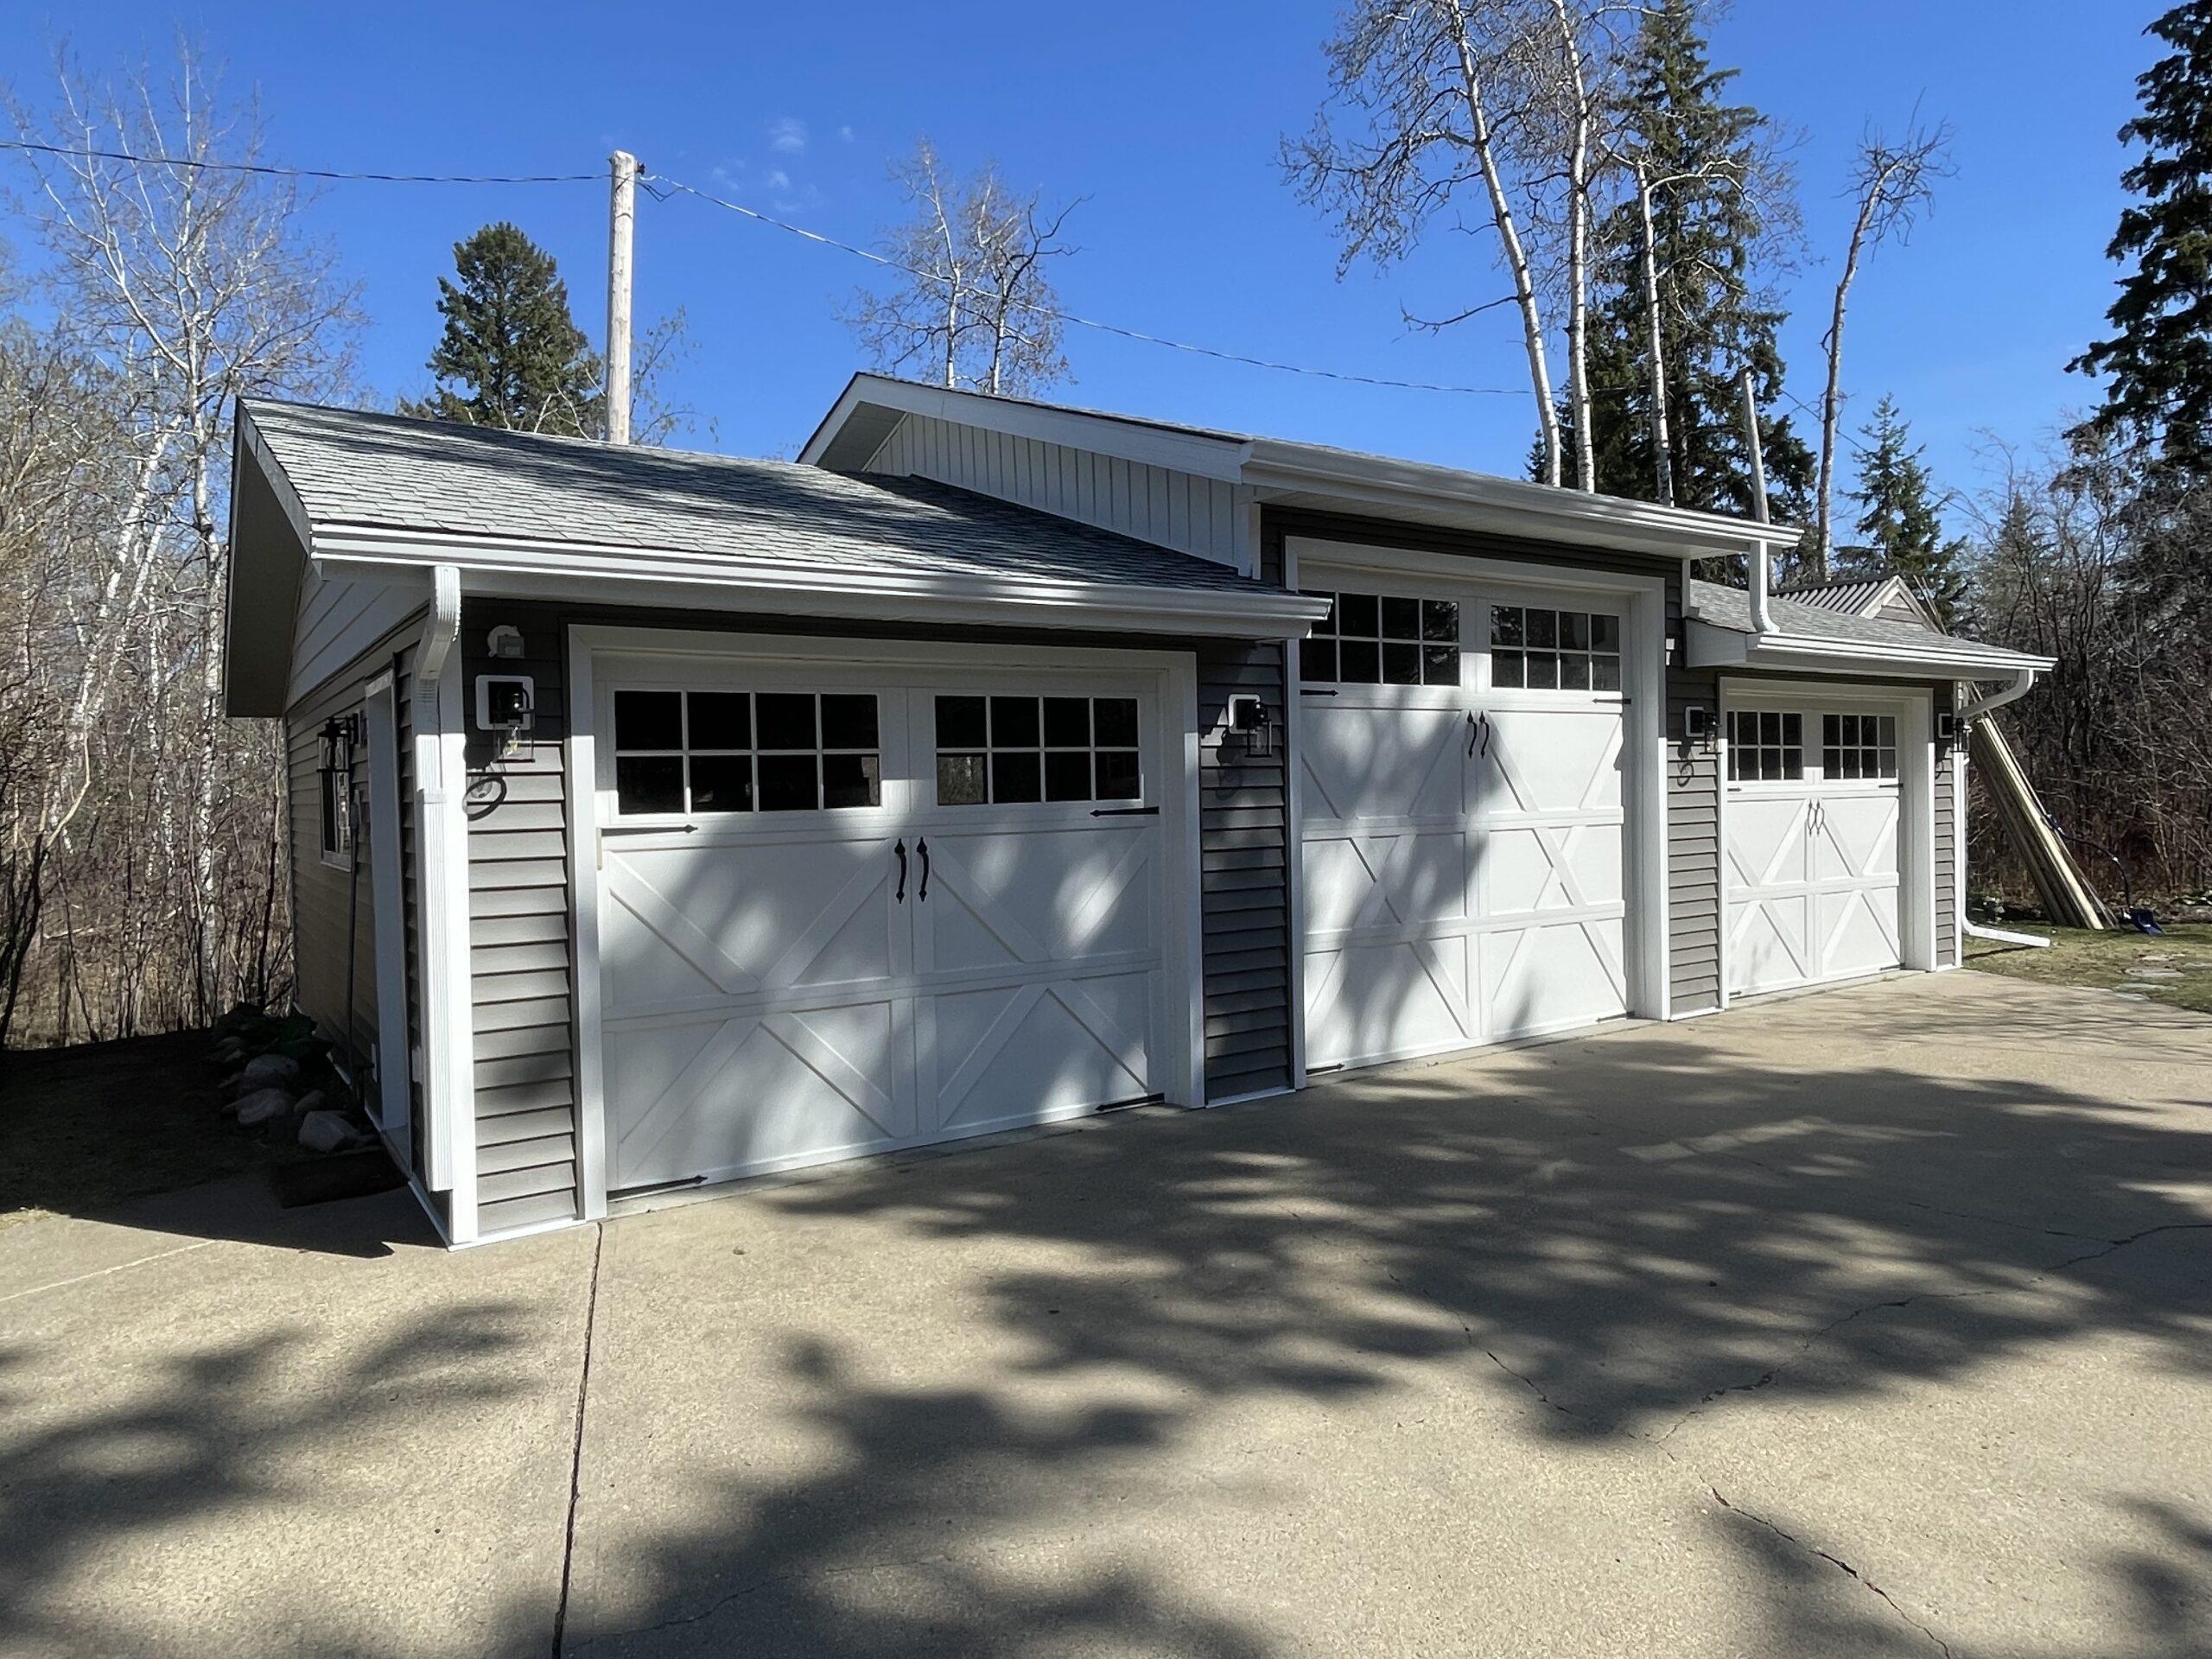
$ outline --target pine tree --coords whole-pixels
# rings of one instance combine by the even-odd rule
[[[604,431],[601,365],[570,314],[567,292],[553,258],[511,222],[486,226],[454,248],[457,282],[441,277],[438,308],[445,319],[445,330],[428,364],[438,384],[428,400],[400,403],[401,412],[510,429],[596,437]]]
[[[1838,575],[1854,579],[1899,575],[1946,628],[1955,624],[1966,597],[1963,541],[1944,539],[1940,499],[1925,466],[1923,448],[1910,445],[1909,429],[1892,400],[1884,397],[1864,431],[1866,445],[1860,456],[1857,486],[1849,494],[1861,510],[1856,524],[1862,543],[1838,549]]]
[[[2169,467],[2198,476],[2212,470],[2212,0],[2184,0],[2151,25],[2148,32],[2174,48],[2137,80],[2142,113],[2120,129],[2121,143],[2143,145],[2146,154],[2121,177],[2124,186],[2143,200],[2123,211],[2107,257],[2135,266],[2107,316],[2116,333],[2093,345],[2069,366],[2082,372],[2110,377],[2106,402],[2090,425],[2146,441]]]
[[[1674,501],[1686,506],[1748,515],[1752,501],[1738,377],[1750,366],[1763,410],[1772,410],[1784,372],[1776,336],[1785,316],[1758,284],[1757,257],[1787,211],[1787,175],[1766,157],[1767,119],[1755,108],[1721,101],[1737,72],[1711,67],[1696,0],[1667,0],[1643,17],[1627,72],[1626,143],[1654,178],[1652,243],[1657,270]],[[1644,236],[1640,209],[1633,199],[1611,213],[1600,232],[1605,252],[1592,318],[1593,438],[1600,489],[1643,499],[1657,498],[1642,258]],[[1764,414],[1760,429],[1773,517],[1802,521],[1808,516],[1815,457],[1784,415]]]

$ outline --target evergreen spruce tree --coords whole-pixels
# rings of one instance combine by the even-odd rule
[[[604,432],[601,364],[571,316],[567,293],[553,258],[511,222],[486,226],[454,248],[457,281],[441,278],[438,308],[445,319],[444,332],[428,364],[438,384],[428,400],[400,403],[401,412],[511,429],[594,437]]]
[[[1885,397],[1863,432],[1868,444],[1860,457],[1857,486],[1849,495],[1861,510],[1857,524],[1860,545],[1838,548],[1838,575],[1853,579],[1899,575],[1947,629],[1956,621],[1967,594],[1963,541],[1944,539],[1939,499],[1924,463],[1924,450],[1910,443],[1909,429],[1892,400]]]
[[[2107,316],[2116,332],[2089,347],[2070,367],[2110,378],[2105,404],[2089,426],[2144,441],[2166,467],[2198,478],[2212,471],[2212,0],[2184,0],[2152,24],[2148,32],[2174,49],[2137,80],[2142,113],[2120,130],[2122,143],[2144,146],[2145,156],[2123,175],[2123,185],[2142,200],[2124,210],[2107,257],[2134,266]]]
[[[1653,213],[1674,500],[1685,506],[1748,515],[1752,501],[1738,377],[1749,365],[1763,410],[1772,412],[1784,374],[1776,336],[1785,315],[1762,292],[1755,264],[1785,181],[1763,153],[1768,122],[1756,108],[1722,101],[1736,71],[1711,67],[1696,0],[1667,0],[1643,17],[1628,70],[1627,143],[1642,154],[1655,181]],[[1601,490],[1641,499],[1656,498],[1639,207],[1632,199],[1607,216],[1592,321],[1592,437]],[[1802,522],[1808,517],[1815,457],[1784,415],[1765,412],[1760,424],[1773,518]]]

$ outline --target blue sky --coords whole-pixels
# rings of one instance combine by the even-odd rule
[[[524,173],[601,170],[618,144],[655,171],[864,244],[897,212],[885,166],[925,131],[956,166],[995,156],[1012,181],[1086,200],[1071,223],[1083,251],[1059,272],[1068,307],[1124,326],[1271,359],[1389,377],[1509,389],[1477,397],[1367,388],[1229,365],[1071,328],[1072,402],[1515,474],[1534,430],[1513,321],[1503,312],[1440,338],[1407,333],[1400,306],[1453,306],[1505,291],[1483,245],[1440,233],[1407,267],[1337,276],[1329,229],[1280,181],[1275,144],[1313,118],[1334,8],[1322,0],[786,6],[385,3],[365,7],[114,0],[87,9],[19,0],[0,16],[0,73],[19,93],[43,97],[60,38],[95,70],[167,52],[180,29],[203,41],[234,92],[259,91],[277,160],[349,170]],[[1854,426],[1885,393],[1897,397],[1946,485],[1972,490],[1991,476],[1985,432],[2032,451],[2091,391],[2063,365],[2096,332],[2116,274],[2102,257],[2121,203],[2117,127],[2133,112],[2133,79],[2151,60],[2148,0],[1744,0],[1714,30],[1715,61],[1741,67],[1740,94],[1802,135],[1795,154],[1815,261],[1791,285],[1796,314],[1785,343],[1796,395],[1818,399],[1820,336],[1849,207],[1841,195],[1853,145],[1870,122],[1898,130],[1915,109],[1954,123],[1958,172],[1909,246],[1885,249],[1856,288],[1845,372]],[[683,198],[641,203],[638,256],[640,313],[686,306],[702,350],[673,391],[713,423],[696,441],[738,454],[791,454],[860,360],[837,312],[869,271],[856,260]],[[450,245],[490,219],[512,218],[557,255],[587,331],[603,331],[604,187],[467,188],[334,185],[311,215],[365,286],[364,379],[379,399],[423,390]]]

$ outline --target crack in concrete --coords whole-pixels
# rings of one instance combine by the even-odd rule
[[[1702,1407],[1732,1393],[1754,1393],[1772,1385],[1792,1366],[1838,1330],[1870,1313],[1912,1306],[1923,1302],[1974,1300],[2024,1293],[2070,1269],[2109,1256],[2146,1238],[2173,1232],[2212,1230],[2212,1223],[2161,1224],[2115,1239],[2105,1239],[2098,1249],[2070,1257],[2041,1269],[2018,1285],[1949,1292],[1921,1292],[1856,1306],[1805,1338],[1793,1353],[1750,1381],[1726,1384],[1708,1391],[1659,1437],[1662,1441],[1700,1414]],[[2089,1237],[2086,1235],[2057,1234],[2061,1236]]]
[[[1925,1624],[1907,1611],[1891,1595],[1861,1570],[1842,1558],[1803,1540],[1766,1516],[1732,1502],[1711,1482],[1700,1476],[1710,1497],[1724,1510],[1753,1522],[1804,1553],[1828,1563],[1881,1599],[1899,1619],[1916,1630],[1949,1659],[1954,1652],[1948,1643]]]
[[[550,1638],[550,1659],[562,1659],[572,1584],[581,1491],[582,1465],[596,1322],[596,1306],[606,1234],[606,1222],[594,1223],[594,1253],[588,1287],[572,1451],[570,1487],[568,1500],[559,1591]]]

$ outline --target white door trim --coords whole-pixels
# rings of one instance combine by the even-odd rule
[[[1291,536],[1285,542],[1286,583],[1326,582],[1336,573],[1363,581],[1388,580],[1397,593],[1464,601],[1473,591],[1526,590],[1533,594],[1596,594],[1626,601],[1623,664],[1625,950],[1629,1015],[1664,1020],[1671,1010],[1665,783],[1666,569],[1650,575]],[[1290,811],[1294,962],[1304,954],[1303,793],[1300,776],[1303,681],[1295,648],[1288,664]],[[1303,976],[1294,969],[1294,1071],[1302,1084],[1306,1064]]]
[[[974,668],[975,646],[912,641],[754,634],[704,630],[575,624],[568,629],[569,739],[568,810],[573,934],[579,1174],[584,1217],[594,1219],[607,1214],[607,1134],[600,984],[600,849],[594,658],[596,655],[661,656],[726,663],[941,671]],[[1169,861],[1162,882],[1165,1029],[1160,1090],[1167,1103],[1187,1106],[1204,1105],[1203,909],[1200,889],[1198,698],[1195,658],[1187,652],[1099,649],[1049,645],[993,645],[989,669],[1066,674],[1117,670],[1154,676],[1162,764],[1181,763],[1182,779],[1162,780],[1161,845]]]

